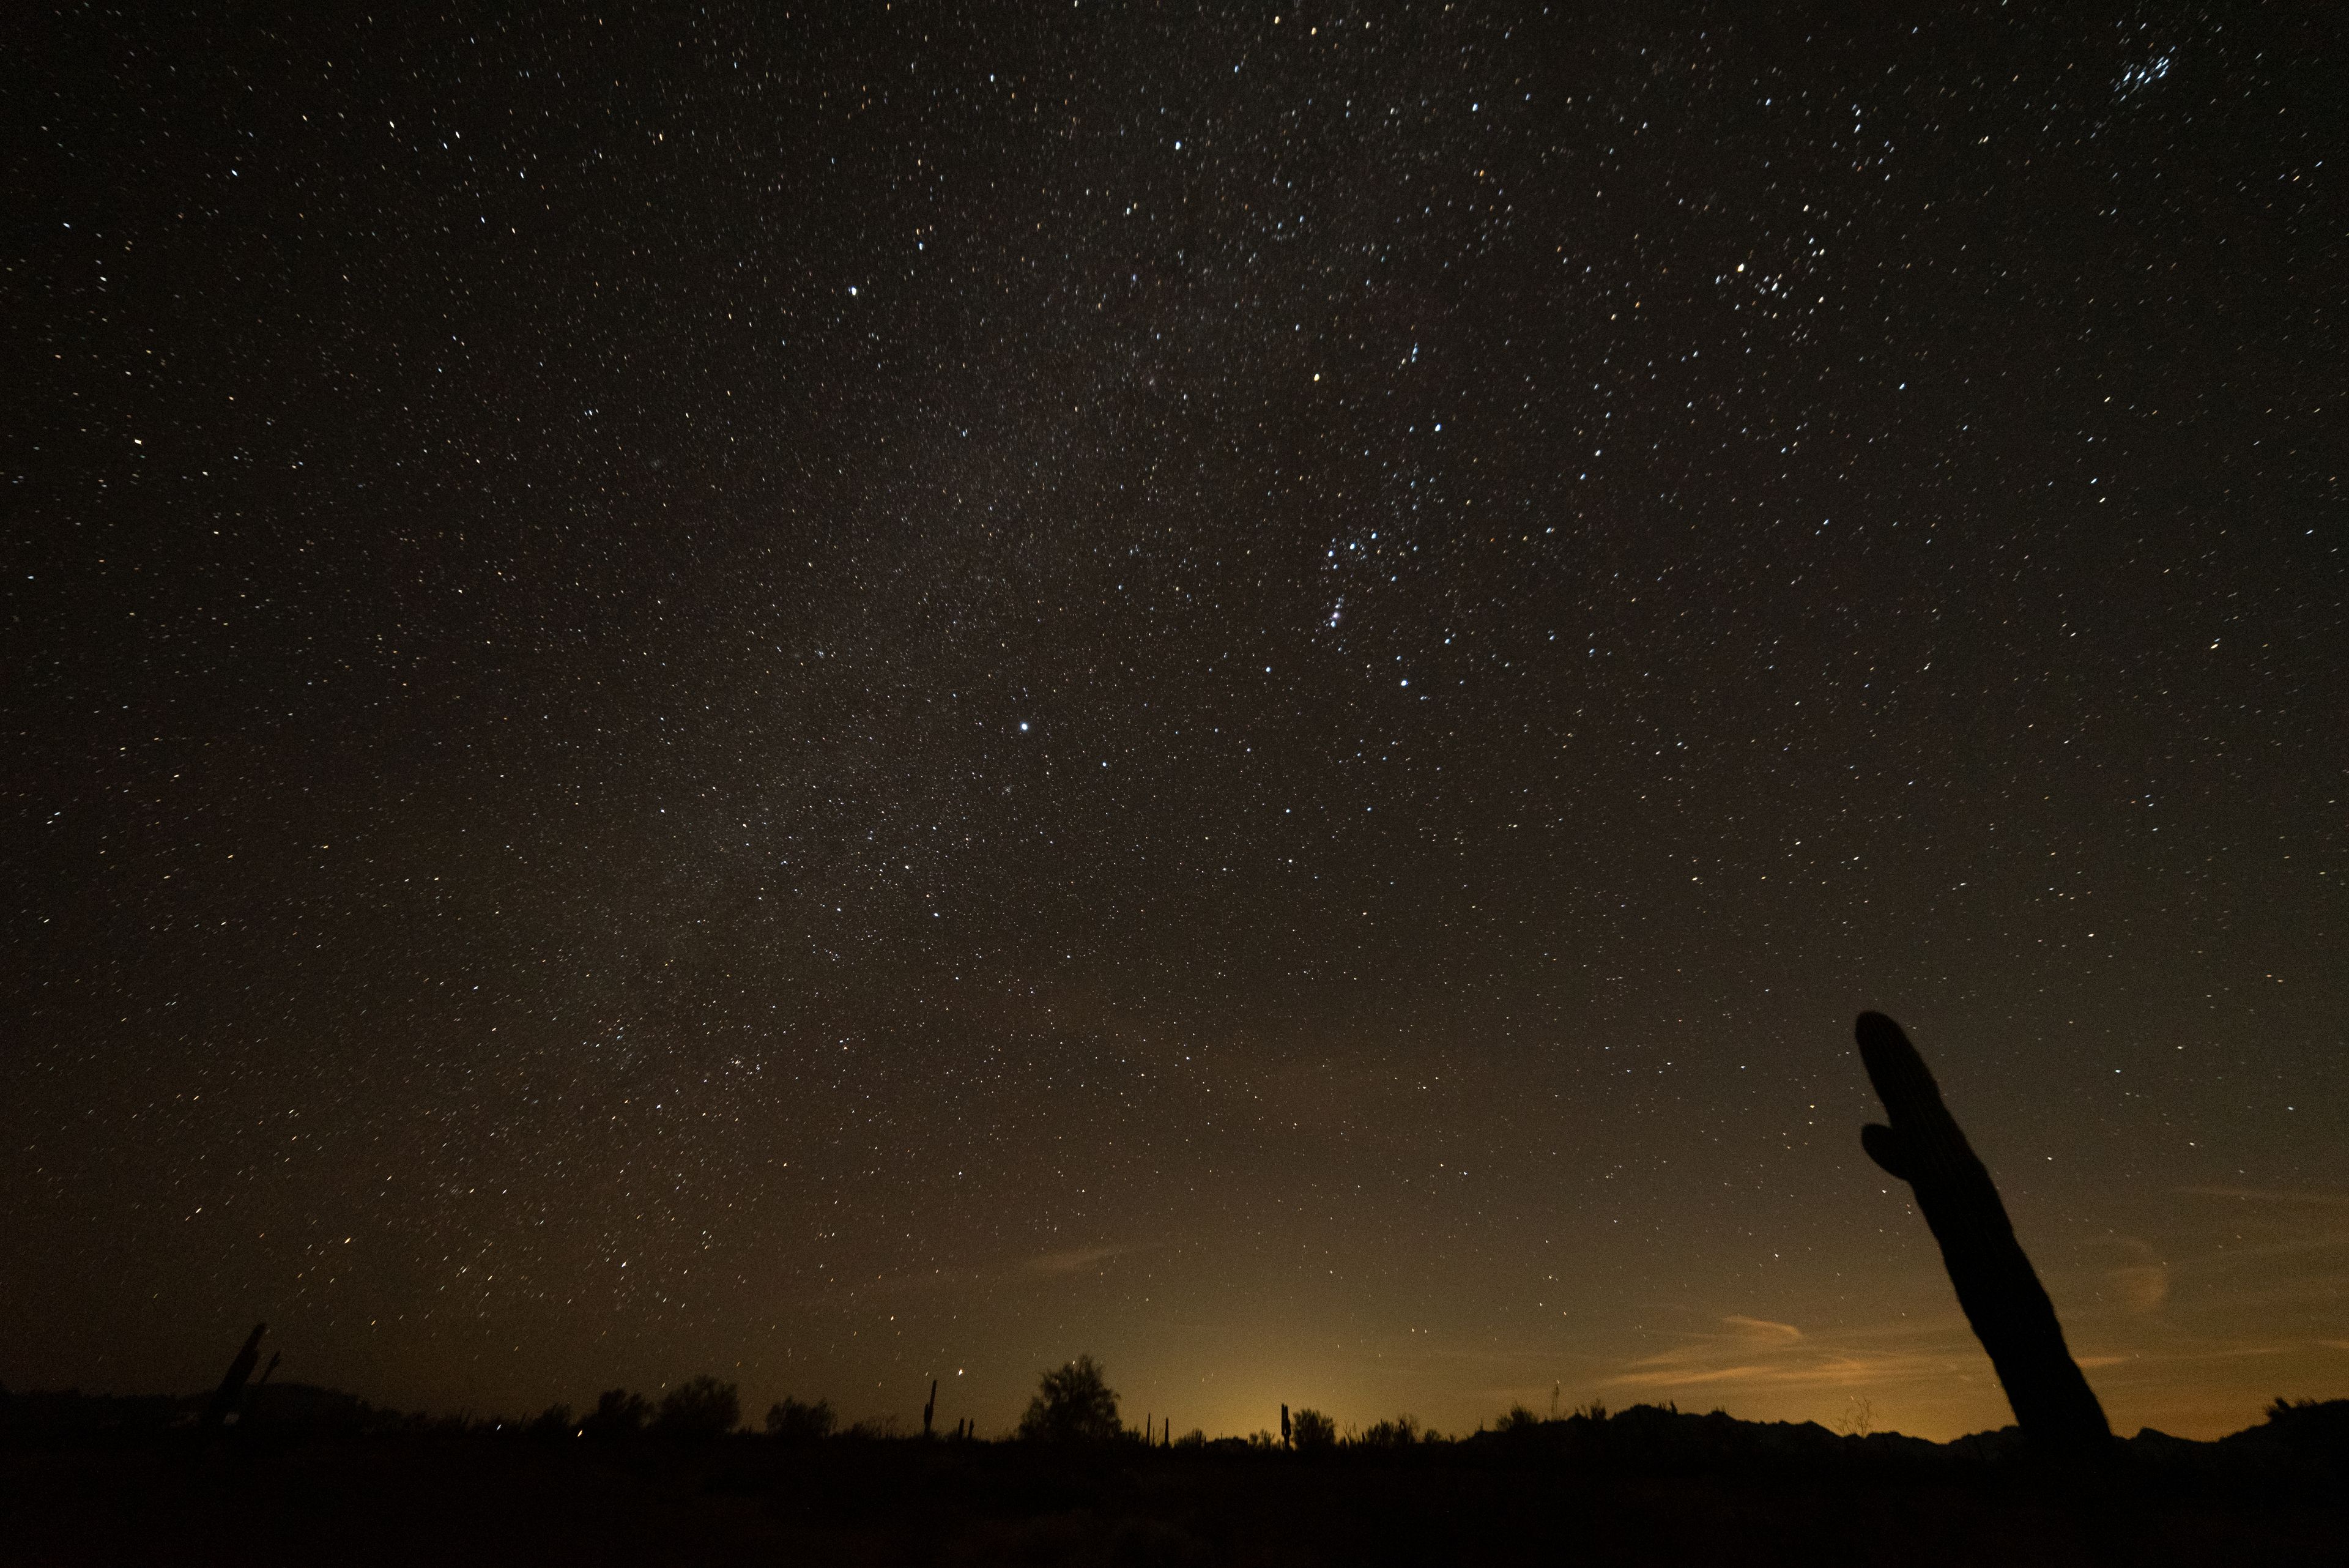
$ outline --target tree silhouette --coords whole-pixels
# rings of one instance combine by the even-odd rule
[[[1301,1407],[1294,1413],[1292,1428],[1292,1443],[1299,1451],[1321,1449],[1334,1448],[1338,1439],[1334,1418],[1324,1413],[1310,1408]]]
[[[1115,1391],[1106,1386],[1102,1368],[1089,1354],[1081,1355],[1061,1368],[1041,1373],[1040,1388],[1018,1426],[1020,1438],[1056,1442],[1091,1442],[1113,1440],[1122,1435]]]
[[[526,1429],[527,1435],[539,1438],[554,1438],[570,1436],[576,1428],[572,1407],[566,1404],[557,1403],[549,1407],[530,1423]]]
[[[663,1399],[653,1428],[659,1436],[677,1441],[697,1442],[712,1440],[729,1434],[740,1422],[739,1386],[705,1375],[691,1379],[670,1391]]]
[[[581,1428],[589,1437],[606,1439],[634,1438],[641,1433],[651,1413],[651,1407],[642,1396],[619,1388],[604,1391],[599,1397],[596,1407],[581,1423]]]
[[[765,1417],[766,1431],[772,1437],[790,1442],[813,1441],[827,1438],[833,1432],[836,1417],[827,1399],[820,1399],[809,1405],[787,1395],[781,1401],[771,1406]]]

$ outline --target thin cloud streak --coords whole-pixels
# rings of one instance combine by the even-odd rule
[[[1112,1259],[1141,1250],[1141,1245],[1129,1243],[1074,1249],[1043,1254],[1029,1259],[1022,1266],[1027,1272],[1056,1276],[1071,1275],[1090,1272]]]
[[[1945,1355],[1883,1354],[1869,1355],[1807,1355],[1801,1360],[1775,1365],[1760,1362],[1743,1362],[1722,1366],[1666,1365],[1623,1372],[1602,1381],[1604,1386],[1656,1389],[1709,1386],[1723,1390],[1837,1387],[1888,1387],[1924,1380],[1948,1380],[1952,1374],[1951,1357]]]
[[[2173,1189],[2180,1195],[2214,1197],[2264,1203],[2325,1206],[2349,1209],[2349,1194],[2310,1192],[2218,1186],[2185,1186]]]
[[[1742,1338],[1769,1342],[1788,1343],[1804,1339],[1803,1331],[1792,1324],[1733,1314],[1723,1317],[1721,1321],[1732,1329]]]

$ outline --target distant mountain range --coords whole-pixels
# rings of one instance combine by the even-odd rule
[[[1669,1406],[1642,1405],[1541,1421],[1518,1411],[1498,1429],[1413,1447],[1485,1454],[1497,1459],[1545,1458],[1668,1472],[1752,1468],[2005,1467],[2023,1454],[2022,1434],[2013,1426],[1940,1443],[1896,1433],[1839,1434],[1815,1423],[1751,1422],[1718,1411],[1701,1415]],[[2278,1399],[2260,1423],[2219,1439],[2201,1442],[2144,1428],[2120,1446],[2142,1467],[2213,1473],[2333,1473],[2349,1480],[2349,1399],[2292,1402]],[[341,1390],[288,1382],[247,1390],[238,1429],[285,1438],[569,1436],[572,1428],[527,1419],[413,1414],[381,1408]],[[140,1440],[193,1428],[208,1395],[110,1396],[66,1391],[14,1393],[0,1386],[0,1441]],[[1339,1460],[1357,1445],[1340,1443],[1321,1458]],[[1234,1438],[1209,1448],[1247,1446]]]

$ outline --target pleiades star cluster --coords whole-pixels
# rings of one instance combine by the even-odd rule
[[[1129,1409],[1216,1434],[1273,1426],[1279,1403],[1466,1430],[1510,1405],[1654,1402],[1950,1436],[2009,1418],[1920,1219],[1857,1140],[1877,1110],[1848,1036],[1863,1006],[1908,1024],[1994,1175],[2116,1428],[2215,1436],[2273,1398],[2349,1393],[2349,846],[2340,17],[2318,6],[1195,5],[1058,4],[57,9],[11,29],[0,404],[5,950],[0,964],[0,1383],[109,1390],[202,1388],[264,1317],[291,1378],[403,1407],[518,1413],[703,1374],[874,1418],[1009,1428],[1043,1367],[1095,1354]]]

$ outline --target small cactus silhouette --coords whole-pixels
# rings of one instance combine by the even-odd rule
[[[2053,1305],[2017,1240],[1995,1186],[1942,1100],[1935,1080],[1899,1024],[1883,1013],[1861,1012],[1855,1030],[1860,1055],[1891,1125],[1869,1124],[1861,1128],[1862,1147],[1878,1167],[1909,1184],[1940,1248],[1961,1305],[1998,1375],[2021,1429],[2035,1446],[2057,1452],[2100,1454],[2111,1446],[2110,1427],[2096,1397],[2069,1354]]]
[[[204,1429],[217,1431],[226,1424],[227,1417],[240,1408],[245,1387],[258,1362],[258,1347],[266,1331],[266,1324],[256,1324],[243,1347],[234,1358],[203,1413],[201,1425]]]
[[[928,1440],[933,1435],[933,1424],[939,1381],[934,1378],[931,1387],[928,1400],[923,1409],[923,1438]]]

